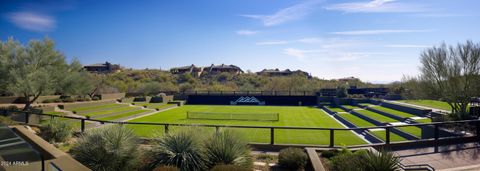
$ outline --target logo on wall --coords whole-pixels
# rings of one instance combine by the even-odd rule
[[[230,101],[231,105],[244,104],[250,104],[265,105],[265,102],[263,101],[261,101],[254,97],[253,96],[251,97],[246,96],[246,97],[241,96],[240,98],[239,98],[235,101]]]

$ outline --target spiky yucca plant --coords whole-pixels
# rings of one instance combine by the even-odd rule
[[[247,143],[241,135],[231,130],[225,130],[214,134],[205,141],[204,147],[206,157],[209,163],[208,162],[209,168],[219,164],[226,165],[234,165],[241,166],[245,168],[251,168],[253,164],[252,162],[252,158],[250,154],[250,149]]]
[[[47,141],[52,142],[64,142],[70,138],[72,134],[73,130],[73,127],[68,123],[57,118],[54,118],[41,125],[40,130],[41,128],[41,137]]]
[[[94,129],[88,131],[78,139],[78,141],[72,148],[70,152],[74,158],[86,166],[93,170],[104,171],[114,170],[118,171],[127,170],[134,170],[138,164],[139,153],[137,149],[138,139],[131,129],[129,129],[120,125],[112,125]]]
[[[377,153],[369,150],[365,153],[361,155],[361,163],[357,163],[360,165],[367,171],[396,171],[401,169],[398,165],[399,161],[400,163],[400,158],[394,155],[393,153],[385,151],[386,150],[381,150]]]
[[[206,168],[204,157],[202,153],[201,146],[201,138],[197,135],[195,131],[187,129],[188,130],[181,130],[174,133],[167,134],[162,138],[157,140],[149,153],[150,160],[150,164],[153,168],[157,166],[164,165],[175,166],[182,171],[196,171],[205,170]]]

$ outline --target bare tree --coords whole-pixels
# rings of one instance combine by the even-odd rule
[[[448,47],[444,43],[440,46],[427,49],[421,55],[421,60],[422,66],[420,67],[421,73],[420,79],[430,86],[434,92],[435,92],[452,107],[452,116],[456,119],[464,119],[468,118],[467,107],[472,97],[478,96],[479,92],[477,88],[479,83],[480,63],[480,44],[476,44],[471,41],[467,41],[466,43]]]

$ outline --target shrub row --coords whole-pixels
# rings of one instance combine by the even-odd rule
[[[99,97],[95,96],[93,98],[87,97],[75,97],[77,98],[68,97],[52,99],[46,99],[41,102],[44,103],[59,103],[63,102],[65,103],[79,101],[77,102],[90,101],[95,101],[100,100]]]

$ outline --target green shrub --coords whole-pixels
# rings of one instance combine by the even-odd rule
[[[59,103],[63,101],[60,99],[55,99],[54,101],[55,103]]]
[[[155,108],[156,112],[157,111],[161,110],[159,108]]]
[[[149,155],[151,161],[149,165],[153,168],[163,165],[175,166],[182,171],[194,171],[205,170],[206,167],[204,157],[202,153],[201,146],[201,140],[198,134],[194,131],[182,130],[177,132],[168,134],[161,139],[157,139],[148,155]]]
[[[241,166],[233,165],[217,165],[210,170],[212,171],[249,171],[252,169],[248,169]]]
[[[81,97],[77,97],[79,98],[76,98],[76,101],[82,102],[86,100],[85,99]]]
[[[12,120],[8,117],[4,116],[0,116],[0,125],[12,125],[16,124],[16,122]]]
[[[377,153],[372,151],[367,151],[360,154],[362,157],[361,165],[363,166],[364,170],[375,171],[396,171],[401,169],[398,165],[399,161],[400,163],[400,158],[399,158],[392,153],[383,150],[379,150],[381,151]]]
[[[93,100],[89,97],[85,97],[84,100],[86,101],[90,101]]]
[[[77,111],[73,110],[75,111],[72,111],[73,114],[77,114]]]
[[[336,150],[330,150],[326,151],[322,151],[321,153],[321,156],[325,158],[329,158],[327,159],[331,158],[336,155],[337,151],[336,153]]]
[[[306,153],[302,149],[289,147],[284,149],[280,150],[278,158],[279,165],[285,168],[293,170],[298,170],[304,168],[307,163],[308,157]]]
[[[244,168],[251,168],[253,165],[252,158],[250,154],[250,149],[247,142],[237,133],[231,130],[226,130],[216,133],[215,133],[206,140],[204,145],[206,158],[208,162],[208,166],[212,167],[219,164],[234,165],[240,166]]]
[[[44,124],[40,127],[41,131],[41,137],[47,141],[52,142],[64,142],[70,138],[72,134],[73,130],[73,127],[68,124],[70,123],[61,120],[58,118],[54,118],[49,120]]]
[[[62,102],[75,102],[75,99],[71,97],[67,97],[63,99],[62,98]]]
[[[64,109],[66,107],[63,105],[58,105],[59,110],[60,109]]]
[[[97,101],[101,99],[97,96],[96,96],[92,97],[92,99],[93,101]]]
[[[142,107],[146,108],[149,106],[145,105]]]
[[[120,125],[111,125],[89,130],[79,138],[77,143],[71,148],[70,152],[75,159],[83,164],[93,170],[108,170],[123,171],[134,170],[137,168],[139,161],[138,143],[138,139],[131,129],[129,129]]]
[[[135,105],[135,103],[131,103],[131,105]]]
[[[349,150],[345,148],[336,153],[336,155],[331,158],[330,157],[330,161],[329,166],[330,166],[330,170],[341,171],[362,171],[362,167],[359,167],[358,164],[360,160],[360,156],[353,153]]]

